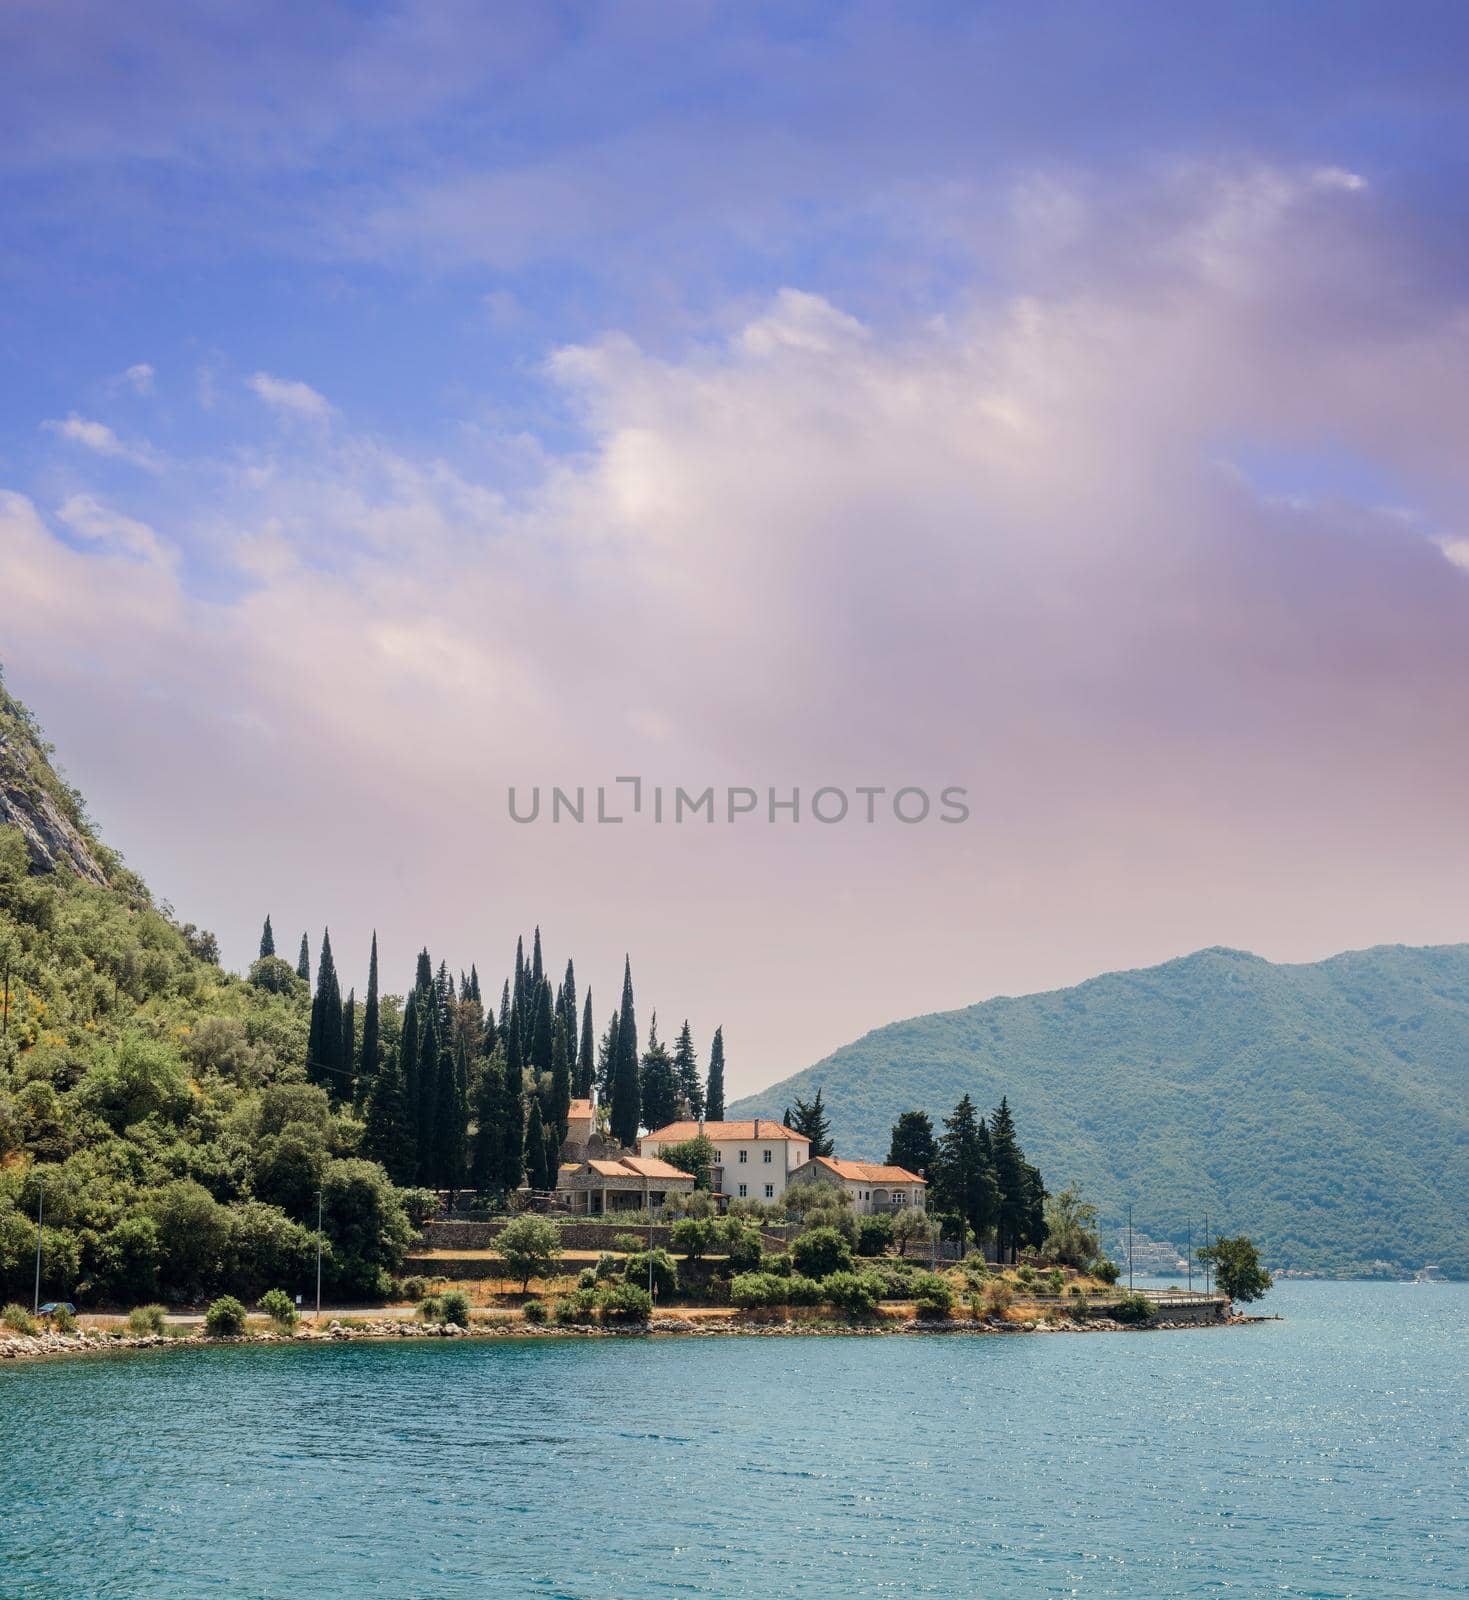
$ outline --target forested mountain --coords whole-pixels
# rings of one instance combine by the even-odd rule
[[[1274,1266],[1366,1273],[1436,1263],[1455,1276],[1469,1276],[1469,945],[1428,948],[1382,947],[1304,965],[1277,965],[1243,952],[1212,948],[1150,969],[1108,974],[1069,989],[984,1003],[895,1023],[865,1035],[807,1070],[731,1106],[730,1115],[778,1115],[789,1102],[822,1087],[838,1155],[881,1159],[888,1147],[894,1105],[913,1106],[938,1118],[966,1091],[984,1105],[1006,1094],[1026,1132],[1027,1149],[1053,1186],[1075,1176],[1101,1205],[1110,1232],[1132,1201],[1138,1228],[1183,1243],[1190,1222],[1254,1234]]]

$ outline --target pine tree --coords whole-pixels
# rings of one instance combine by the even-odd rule
[[[556,1131],[558,1142],[564,1141],[567,1135],[569,1114],[572,1092],[571,1061],[564,1011],[556,1016],[553,1033],[551,1078],[549,1106],[549,1126]]]
[[[260,939],[259,952],[259,958],[273,957],[276,953],[275,944],[271,922],[271,916],[267,914]]]
[[[588,990],[584,1003],[581,1031],[580,1048],[574,1080],[575,1093],[578,1097],[587,1098],[591,1093],[596,1071],[591,991]]]
[[[406,997],[398,1056],[400,1064],[399,1070],[403,1083],[404,1125],[411,1155],[409,1181],[415,1181],[418,1175],[419,1127],[421,1092],[419,1065],[419,993],[415,987]]]
[[[686,1103],[689,1115],[697,1120],[704,1116],[704,1095],[695,1048],[693,1044],[689,1022],[685,1019],[676,1042],[673,1059],[675,1073],[681,1095]]]
[[[658,1038],[656,1011],[650,1021],[649,1042],[641,1062],[640,1095],[641,1117],[650,1131],[660,1129],[677,1120],[679,1104],[679,1087],[673,1061],[666,1048]]]
[[[518,1188],[524,1176],[525,1146],[523,1071],[521,1061],[520,1037],[516,1028],[512,1026],[506,1030],[506,1054],[504,1091],[505,1107],[502,1127],[503,1135],[501,1179],[508,1193]]]
[[[625,958],[625,973],[617,1040],[617,1055],[613,1073],[610,1130],[613,1137],[619,1144],[630,1147],[636,1142],[640,1120],[640,1091],[636,1020],[629,958]]]
[[[372,1077],[367,1102],[364,1137],[364,1149],[369,1158],[379,1161],[395,1184],[411,1185],[416,1174],[416,1156],[408,1101],[399,1050],[389,1052]]]
[[[359,1092],[364,1091],[370,1087],[378,1069],[380,1041],[380,1025],[378,979],[378,955],[375,929],[372,938],[368,981],[358,1073]]]
[[[511,1007],[512,1012],[518,1011],[523,1019],[527,998],[527,972],[523,948],[523,937],[518,935],[517,940]]]
[[[933,1165],[936,1150],[932,1121],[925,1112],[909,1110],[901,1113],[897,1122],[892,1126],[887,1164],[898,1166],[917,1175],[926,1175]]]
[[[434,983],[435,995],[438,1008],[438,1018],[441,1042],[447,1042],[450,1037],[455,1006],[455,990],[453,980],[449,973],[446,962],[441,961]]]
[[[469,999],[478,1006],[483,1004],[479,977],[476,966],[472,962],[469,977]]]
[[[705,1116],[712,1121],[723,1121],[725,1117],[725,1053],[721,1027],[716,1028],[711,1048],[705,1102]]]
[[[542,1115],[539,1096],[533,1093],[530,1097],[529,1117],[526,1128],[525,1141],[526,1176],[531,1190],[544,1191],[551,1187],[547,1165],[546,1132]]]
[[[981,1241],[995,1225],[998,1194],[990,1152],[990,1140],[983,1120],[979,1118],[967,1093],[944,1123],[944,1133],[939,1140],[933,1162],[931,1187],[934,1210],[961,1218]]]
[[[297,968],[297,976],[310,985],[310,966],[308,937],[304,932],[301,939]]]
[[[510,983],[507,978],[503,987],[498,1016],[498,1025],[499,1031],[502,1035],[508,1030],[511,1013],[511,1002]]]
[[[994,1176],[998,1189],[998,1207],[995,1221],[997,1252],[1001,1260],[1014,1260],[1021,1244],[1027,1218],[1027,1170],[1006,1096],[991,1115],[988,1132]]]
[[[830,1157],[834,1151],[834,1145],[829,1133],[829,1121],[825,1112],[821,1088],[818,1088],[814,1100],[807,1102],[797,1095],[795,1103],[794,1120],[788,1120],[788,1126],[809,1140],[811,1158]],[[787,1118],[791,1118],[792,1114],[788,1109]]]
[[[440,1074],[435,1129],[435,1163],[439,1186],[448,1190],[451,1207],[456,1192],[463,1184],[465,1178],[469,1107],[468,1059],[465,1043],[461,1037],[451,1051],[446,1042],[440,1053]]]
[[[310,1081],[322,1084],[334,1099],[343,1095],[345,1062],[342,1033],[343,1017],[340,991],[327,930],[324,934],[316,990],[309,1023],[306,1072]]]

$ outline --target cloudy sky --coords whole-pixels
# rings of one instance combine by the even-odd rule
[[[241,967],[269,910],[282,943],[325,924],[359,986],[374,924],[396,989],[419,946],[498,978],[533,921],[606,1007],[630,950],[642,1017],[727,1029],[734,1087],[749,1090],[896,1016],[1067,982],[1221,942],[1292,960],[1368,944],[1469,938],[1469,439],[1469,18],[1460,5],[456,4],[116,4],[21,0],[0,13],[0,663],[46,725],[107,838]],[[514,825],[507,787],[609,785],[632,774],[651,784],[802,790],[801,821]],[[812,789],[958,785],[971,796],[964,824],[809,817]]]

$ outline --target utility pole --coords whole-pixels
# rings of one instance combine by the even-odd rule
[[[1193,1257],[1192,1238],[1192,1224],[1190,1220],[1188,1228],[1188,1244],[1187,1253],[1188,1275],[1188,1286],[1190,1293],[1192,1288],[1192,1261]]]
[[[1211,1292],[1212,1268],[1212,1261],[1207,1253],[1204,1260],[1205,1275],[1205,1290],[1206,1294]],[[1209,1247],[1209,1223],[1208,1214],[1206,1213],[1203,1220],[1206,1253]]]
[[[39,1299],[42,1257],[42,1227],[44,1203],[44,1186],[40,1185],[38,1194],[35,1283],[33,1309],[33,1314],[39,1314]]]
[[[1128,1267],[1129,1283],[1129,1293],[1133,1293],[1133,1241],[1132,1218],[1132,1203],[1128,1203],[1127,1230]]]
[[[318,1196],[317,1262],[316,1267],[316,1320],[319,1325],[321,1311],[322,1253],[323,1236],[322,1231],[323,1207],[323,1191],[319,1188]]]
[[[653,1296],[653,1253],[654,1245],[653,1218],[651,1206],[650,1189],[649,1181],[645,1175],[645,1209],[648,1215],[648,1274],[647,1291],[651,1300]]]

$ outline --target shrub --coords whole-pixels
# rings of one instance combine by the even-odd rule
[[[1112,1308],[1110,1313],[1114,1320],[1130,1325],[1141,1325],[1151,1321],[1156,1313],[1156,1306],[1142,1294],[1134,1293],[1122,1297]]]
[[[852,1261],[851,1249],[848,1243],[834,1227],[822,1226],[801,1235],[792,1243],[790,1254],[793,1267],[804,1275],[823,1280],[834,1273],[849,1271]]]
[[[127,1321],[128,1332],[138,1336],[163,1334],[166,1329],[166,1309],[162,1304],[151,1303],[135,1307],[130,1311]]]
[[[1017,1267],[1015,1275],[1018,1282],[1027,1287],[1031,1285],[1035,1278],[1035,1270],[1026,1263]]]
[[[238,1299],[230,1295],[225,1295],[214,1300],[207,1309],[205,1319],[205,1331],[211,1337],[233,1337],[244,1332],[246,1317],[245,1308]]]
[[[439,1297],[432,1295],[427,1295],[418,1303],[417,1314],[424,1323],[438,1323],[443,1321],[443,1308]]]
[[[762,1265],[764,1271],[778,1276],[789,1277],[792,1271],[792,1263],[789,1250],[768,1253],[764,1258]]]
[[[624,1279],[605,1288],[600,1294],[600,1307],[603,1323],[646,1323],[651,1316],[653,1301],[645,1290]]]
[[[289,1295],[279,1288],[273,1288],[262,1295],[258,1303],[259,1308],[269,1316],[272,1322],[285,1329],[294,1328],[299,1320],[296,1308]]]
[[[598,1278],[596,1269],[592,1267],[585,1267],[579,1273],[577,1279],[578,1289],[588,1289],[595,1288]]]
[[[78,1325],[75,1313],[63,1305],[54,1312],[51,1319],[52,1325],[56,1331],[67,1334],[75,1333]]]
[[[776,1280],[784,1283],[786,1303],[795,1306],[820,1304],[825,1297],[823,1284],[814,1279],[794,1273],[784,1280]]]
[[[1088,1300],[1084,1294],[1077,1297],[1070,1307],[1070,1316],[1077,1321],[1087,1321],[1092,1314],[1092,1309]]]
[[[441,1317],[443,1321],[467,1328],[470,1321],[470,1303],[468,1297],[463,1291],[451,1290],[440,1296]]]
[[[34,1317],[19,1303],[13,1302],[6,1305],[0,1316],[0,1324],[15,1332],[32,1335],[38,1332],[38,1325]]]
[[[1097,1262],[1092,1269],[1092,1275],[1101,1282],[1108,1285],[1113,1285],[1118,1282],[1120,1275],[1120,1269],[1116,1262],[1104,1259]]]
[[[730,1299],[732,1304],[743,1309],[759,1308],[787,1303],[789,1280],[765,1272],[741,1272],[732,1277],[730,1288]]]
[[[721,1224],[723,1243],[728,1257],[731,1272],[759,1271],[764,1255],[763,1243],[758,1229],[747,1225],[737,1218],[728,1218]]]
[[[625,1253],[633,1253],[641,1251],[645,1246],[645,1241],[643,1237],[637,1234],[626,1232],[620,1232],[613,1236],[613,1245],[615,1250]]]
[[[1002,1316],[1009,1308],[1013,1302],[1014,1292],[1010,1284],[1001,1279],[997,1278],[987,1283],[983,1292],[983,1301],[986,1312],[992,1316]]]
[[[873,1215],[860,1218],[857,1223],[856,1254],[863,1257],[876,1257],[884,1255],[893,1240],[893,1226],[891,1218],[886,1215]]]
[[[428,1292],[428,1282],[426,1278],[420,1275],[414,1275],[403,1279],[400,1287],[403,1298],[414,1303],[422,1300]]]
[[[547,1320],[547,1309],[544,1303],[537,1299],[533,1299],[526,1302],[522,1308],[522,1314],[526,1321],[536,1325],[543,1325]]]
[[[717,1224],[711,1220],[688,1217],[674,1223],[669,1233],[673,1248],[691,1260],[698,1260],[708,1253],[718,1241],[720,1230]]]
[[[912,1292],[920,1318],[938,1319],[947,1317],[951,1311],[954,1297],[952,1288],[945,1278],[935,1273],[919,1273],[912,1281]]]
[[[420,1227],[438,1214],[440,1207],[440,1199],[436,1191],[425,1188],[407,1188],[399,1190],[399,1195],[410,1222],[416,1227]]]
[[[881,1286],[880,1294],[882,1299],[904,1299],[910,1296],[919,1270],[915,1263],[895,1258],[881,1258],[862,1268],[864,1272],[875,1279]]]
[[[824,1299],[853,1317],[869,1316],[875,1311],[882,1286],[873,1275],[842,1270],[830,1273],[821,1282],[821,1292]]]
[[[1059,1296],[1063,1292],[1065,1281],[1063,1272],[1058,1268],[1053,1268],[1050,1272],[1047,1279],[1047,1286],[1050,1293]]]
[[[618,1259],[613,1253],[604,1251],[599,1256],[595,1270],[595,1277],[598,1282],[617,1275],[620,1269]]]
[[[556,1306],[556,1319],[559,1324],[566,1326],[591,1324],[595,1321],[598,1297],[594,1290],[580,1289],[575,1294],[562,1298]]]
[[[676,1264],[666,1250],[659,1248],[651,1252],[651,1279],[656,1299],[667,1300],[677,1295],[679,1279]],[[644,1288],[644,1293],[650,1280],[650,1252],[641,1251],[627,1256],[622,1264],[624,1282]]]
[[[901,1255],[906,1255],[909,1245],[915,1243],[926,1245],[931,1241],[931,1225],[926,1213],[916,1207],[901,1209],[894,1222],[894,1240]]]

